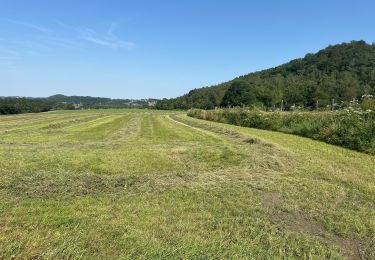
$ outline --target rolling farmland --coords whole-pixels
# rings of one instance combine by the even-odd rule
[[[297,136],[200,120],[187,117],[184,112],[168,112],[145,110],[88,110],[53,112],[0,117],[0,256],[19,259],[56,258],[86,259],[183,258],[290,258],[373,259],[375,250],[375,157]]]

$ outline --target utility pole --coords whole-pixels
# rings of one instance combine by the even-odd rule
[[[333,98],[332,101],[332,106],[331,104],[332,108],[332,111],[334,111],[334,102],[335,102]]]
[[[283,106],[284,106],[283,102],[285,101],[281,100],[281,111],[283,111]]]

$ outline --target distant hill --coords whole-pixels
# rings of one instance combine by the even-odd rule
[[[63,103],[72,104],[86,108],[114,108],[118,107],[131,108],[143,108],[154,107],[158,99],[113,99],[100,97],[82,96],[67,96],[59,94],[55,95],[46,98],[46,100],[56,103]]]
[[[98,97],[82,96],[67,96],[59,94],[44,98],[18,97],[0,97],[0,114],[9,114],[32,113],[45,112],[53,110],[59,110],[63,109],[67,110],[95,108],[152,108],[157,104],[157,99],[114,99]]]
[[[308,54],[303,58],[293,60],[277,67],[249,74],[215,86],[191,90],[188,94],[177,98],[160,100],[155,107],[162,109],[182,109],[197,108],[210,109],[220,106],[224,107],[233,106],[253,106],[278,107],[282,102],[286,110],[294,105],[313,109],[329,105],[333,100],[339,105],[343,102],[348,102],[354,98],[359,99],[365,94],[375,95],[375,44],[370,45],[363,41],[353,41],[351,42],[330,46],[314,54]]]

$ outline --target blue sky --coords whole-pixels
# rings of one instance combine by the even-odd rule
[[[0,4],[0,96],[16,95],[25,96],[47,96],[55,94],[103,96],[117,98],[175,97],[195,88],[219,83],[250,72],[278,65],[336,43],[362,39],[370,43],[375,42],[375,1],[365,0],[349,1],[341,0],[319,1],[286,0],[282,1],[210,0],[165,0],[155,1],[133,0],[2,0]]]

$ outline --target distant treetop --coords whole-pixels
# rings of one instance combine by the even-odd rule
[[[299,106],[313,109],[329,105],[335,100],[335,102],[346,102],[354,99],[360,99],[364,94],[375,95],[375,44],[368,44],[362,40],[330,46],[314,54],[306,54],[304,58],[296,59],[277,67],[245,75],[215,86],[196,89],[181,97],[161,100],[157,104],[158,109],[185,109],[194,108],[211,109],[215,107],[248,106],[278,107],[283,103],[284,108],[288,109],[294,106]]]

